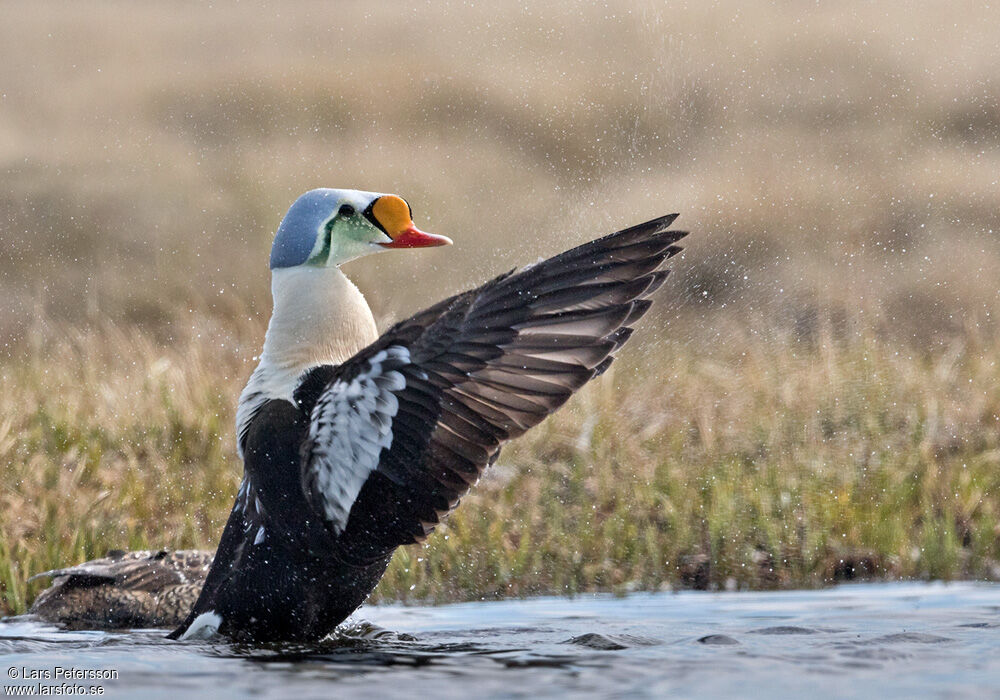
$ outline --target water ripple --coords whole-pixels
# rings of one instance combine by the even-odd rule
[[[716,594],[695,592],[539,599],[426,607],[386,606],[366,608],[328,639],[316,644],[248,646],[221,640],[178,643],[166,640],[161,629],[116,633],[62,630],[24,618],[10,618],[0,625],[0,650],[11,669],[51,669],[57,665],[118,670],[119,679],[103,682],[106,697],[142,697],[176,700],[177,695],[218,698],[353,695],[377,696],[382,700],[432,694],[436,699],[477,694],[477,700],[494,697],[615,696],[743,696],[750,687],[757,695],[832,697],[847,695],[907,698],[934,695],[978,697],[992,693],[1000,684],[1000,585],[866,584],[816,591]]]

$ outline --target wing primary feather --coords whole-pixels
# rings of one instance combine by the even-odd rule
[[[630,326],[643,317],[652,305],[652,301],[648,299],[638,299],[632,303],[632,308],[626,317],[622,322],[621,326]]]

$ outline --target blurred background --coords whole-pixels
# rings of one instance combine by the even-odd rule
[[[693,463],[773,462],[780,451],[808,476],[850,462],[839,483],[857,486],[859,454],[916,454],[890,482],[899,485],[916,469],[935,496],[914,501],[915,515],[891,533],[844,530],[884,570],[927,573],[906,534],[927,522],[944,522],[954,550],[975,549],[980,575],[996,552],[1000,504],[991,484],[960,476],[968,463],[994,475],[998,464],[997,315],[1000,311],[1000,13],[979,2],[663,2],[619,0],[594,3],[445,2],[32,2],[0,5],[0,239],[0,362],[7,394],[0,405],[0,450],[8,464],[5,531],[16,565],[98,553],[104,543],[212,545],[239,471],[232,449],[232,406],[259,349],[270,306],[267,258],[274,229],[296,196],[319,185],[400,193],[412,204],[417,225],[457,241],[446,250],[369,257],[348,266],[383,324],[495,274],[624,226],[675,210],[691,236],[619,381],[658,386],[659,394],[627,394],[637,430]],[[547,461],[578,461],[603,417],[593,396],[571,407],[562,452],[541,452]],[[677,557],[719,559],[713,531],[705,524],[661,562],[661,579],[676,574]],[[82,495],[76,511],[44,510],[38,499],[69,488]],[[757,530],[732,560],[784,551]],[[795,481],[775,488],[776,509],[803,502]],[[15,606],[23,572],[12,568],[5,578]],[[967,491],[938,476],[944,462]],[[820,578],[831,550],[814,551]],[[791,443],[822,456],[794,458]]]
[[[821,313],[875,314],[902,334],[926,340],[996,318],[1000,244],[1000,38],[997,12],[977,2],[939,3],[670,3],[620,1],[596,3],[262,3],[6,2],[1,11],[0,136],[3,310],[0,325],[7,349],[40,319],[114,319],[158,330],[186,323],[190,313],[261,318],[268,312],[267,252],[277,223],[297,194],[319,185],[399,192],[411,202],[419,224],[456,238],[457,247],[420,256],[380,256],[351,268],[382,315],[402,314],[499,271],[640,220],[678,210],[682,226],[696,232],[664,305],[712,324],[722,306],[741,315],[762,310],[772,323],[811,323]]]

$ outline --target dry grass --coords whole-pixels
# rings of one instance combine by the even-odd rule
[[[26,573],[124,545],[210,546],[218,535],[238,473],[231,439],[233,402],[256,353],[269,307],[265,259],[276,222],[297,193],[321,184],[400,192],[413,203],[419,224],[457,239],[452,249],[359,261],[350,269],[383,317],[397,317],[506,268],[610,230],[675,209],[694,234],[646,334],[646,346],[568,411],[506,453],[504,468],[468,501],[443,538],[397,558],[381,594],[464,595],[672,583],[810,585],[837,575],[839,558],[890,575],[979,576],[997,559],[997,374],[1000,249],[1000,117],[998,11],[970,1],[946,6],[850,2],[822,6],[619,2],[600,4],[439,3],[418,8],[356,1],[280,5],[119,2],[7,2],[0,28],[0,168],[1,293],[8,302],[0,311],[0,457],[4,480],[0,567],[8,609],[24,607]]]
[[[906,353],[868,333],[838,341],[828,329],[809,342],[792,335],[764,339],[733,326],[734,342],[707,349],[669,340],[639,345],[565,409],[509,449],[427,547],[401,549],[377,594],[379,598],[453,598],[671,585],[768,587],[814,585],[855,576],[1000,577],[1000,342],[969,336],[944,350],[923,355]],[[110,326],[86,333],[63,328],[22,362],[5,370],[0,445],[5,487],[0,496],[0,581],[6,610],[21,611],[35,590],[24,583],[30,573],[100,555],[110,547],[212,547],[220,533],[239,480],[233,445],[233,401],[251,364],[244,349],[262,329],[251,325],[230,331],[210,325],[201,325],[167,348],[145,334]]]

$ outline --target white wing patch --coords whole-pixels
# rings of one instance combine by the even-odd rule
[[[323,392],[312,411],[309,438],[310,448],[307,467],[313,491],[334,531],[339,534],[345,527],[352,507],[369,475],[377,468],[382,450],[392,444],[392,421],[398,410],[398,401],[394,393],[406,388],[405,376],[397,369],[409,363],[410,351],[404,346],[389,346],[370,358],[366,369],[348,381],[337,380]]]

